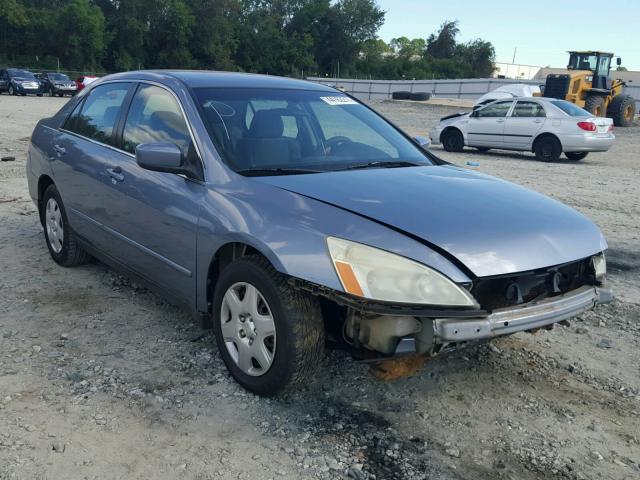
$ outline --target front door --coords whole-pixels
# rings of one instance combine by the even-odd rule
[[[103,222],[117,242],[119,251],[111,253],[130,267],[177,297],[190,303],[195,302],[196,262],[196,241],[199,212],[206,189],[203,181],[202,166],[177,98],[169,91],[162,87],[141,83],[132,98],[118,143],[121,152],[108,168],[117,171],[118,177],[111,183],[113,203],[109,208]],[[182,150],[185,162],[193,164],[192,170],[197,173],[192,177],[143,169],[136,163],[135,150],[137,145],[151,142],[174,143]]]
[[[477,110],[470,116],[467,131],[467,144],[470,146],[482,146],[498,148],[504,145],[503,136],[506,116],[511,108],[513,100],[495,102]]]

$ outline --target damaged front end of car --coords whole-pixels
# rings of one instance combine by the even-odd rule
[[[458,349],[496,337],[524,331],[533,332],[542,329],[551,329],[557,323],[564,322],[597,305],[612,301],[614,295],[605,287],[606,263],[604,252],[577,261],[532,271],[474,279],[470,284],[456,285],[467,294],[472,303],[465,305],[437,305],[381,301],[349,293],[349,286],[344,293],[299,280],[292,280],[294,285],[324,298],[326,327],[329,339],[334,346],[348,350],[357,359],[367,361],[417,354],[431,356]],[[357,272],[353,272],[352,282],[357,276]]]

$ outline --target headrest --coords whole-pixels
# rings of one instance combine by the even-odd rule
[[[279,112],[272,110],[261,110],[256,112],[252,121],[249,131],[249,136],[253,138],[278,138],[282,137],[284,130],[284,126],[282,118]]]

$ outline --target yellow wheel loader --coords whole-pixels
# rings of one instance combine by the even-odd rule
[[[635,98],[622,93],[625,82],[619,79],[612,80],[610,75],[611,61],[614,55],[610,53],[594,51],[571,51],[567,68],[570,72],[566,74],[551,74],[547,76],[544,92],[545,97],[562,99],[572,102],[597,116],[604,116],[612,118],[616,126],[631,126],[634,118],[636,107]],[[621,59],[617,56],[617,64],[621,65]]]

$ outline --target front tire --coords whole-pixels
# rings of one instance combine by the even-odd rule
[[[459,130],[452,128],[444,131],[441,136],[441,141],[444,149],[449,152],[462,152],[464,148],[464,138],[462,134]]]
[[[534,147],[534,152],[537,159],[546,162],[553,162],[558,160],[562,152],[562,147],[558,139],[550,135],[546,135],[536,140]]]
[[[575,161],[579,161],[585,158],[588,154],[588,152],[565,152],[565,156],[570,160]]]
[[[10,85],[8,90],[8,94],[16,97],[17,93],[13,85]]]
[[[43,196],[42,203],[41,217],[44,229],[46,243],[50,254],[53,260],[60,265],[66,267],[70,267],[87,263],[90,257],[78,244],[74,234],[71,230],[63,204],[59,193],[54,185],[50,185],[45,191]]]
[[[270,396],[280,393],[285,389],[302,383],[311,377],[321,362],[324,355],[324,330],[319,301],[312,295],[293,289],[285,276],[276,271],[266,259],[257,255],[249,255],[233,262],[223,270],[216,284],[213,297],[214,331],[217,345],[222,359],[235,380],[246,389],[261,396]]]

